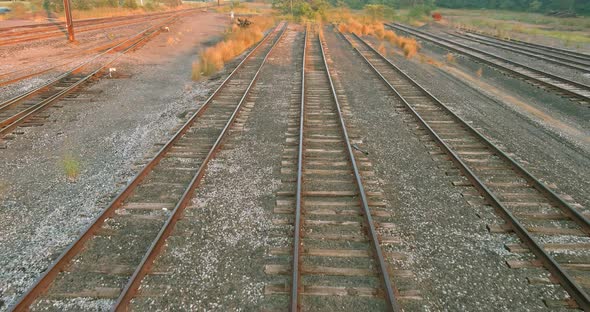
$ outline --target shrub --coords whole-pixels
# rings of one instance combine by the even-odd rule
[[[123,6],[129,8],[134,9],[138,7],[136,0],[124,0]]]
[[[379,22],[363,24],[354,19],[350,19],[347,23],[342,23],[338,24],[338,30],[342,32],[347,32],[354,33],[360,36],[373,36],[382,41],[387,41],[393,45],[401,48],[404,54],[407,58],[411,58],[418,53],[420,47],[415,39],[401,36],[399,36],[393,31],[384,29],[383,23]]]
[[[223,41],[218,43],[214,46],[209,48],[202,52],[197,64],[193,64],[192,71],[192,77],[196,80],[201,78],[201,76],[209,76],[222,68],[226,62],[234,58],[259,41],[264,37],[264,30],[268,29],[275,22],[269,18],[253,18],[250,26],[246,28],[240,28],[235,25],[232,26],[231,30]]]

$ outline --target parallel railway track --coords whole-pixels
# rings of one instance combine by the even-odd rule
[[[0,139],[5,138],[18,127],[30,122],[36,124],[41,120],[34,120],[38,115],[56,102],[74,92],[97,76],[101,74],[103,70],[127,52],[137,48],[139,45],[143,44],[149,39],[158,34],[161,26],[174,22],[178,17],[172,16],[162,22],[149,27],[123,41],[118,43],[113,46],[78,65],[74,68],[50,81],[34,89],[0,103]]]
[[[578,52],[576,51],[538,44],[523,41],[515,39],[507,39],[488,35],[480,32],[476,32],[472,30],[459,28],[463,31],[483,37],[503,42],[512,44],[519,47],[524,48],[532,49],[534,51],[543,51],[543,53],[549,53],[550,55],[554,55],[567,57],[581,61],[590,62],[590,54]]]
[[[578,70],[585,73],[590,73],[590,60],[585,61],[581,61],[574,57],[570,56],[556,55],[556,53],[547,53],[540,49],[526,48],[508,41],[501,41],[483,36],[470,33],[462,34],[449,32],[449,35],[462,39],[505,50],[523,55],[569,68]]]
[[[43,39],[62,37],[66,37],[68,33],[64,33],[64,26],[61,22],[54,25],[41,27],[37,25],[24,26],[9,28],[4,28],[0,29],[0,47],[5,46],[35,41]],[[76,28],[76,32],[80,33],[97,30],[112,28],[129,25],[153,22],[168,18],[174,15],[191,13],[198,9],[187,9],[189,10],[174,11],[126,17],[120,17],[74,21]],[[34,29],[26,29],[32,27]]]
[[[43,274],[12,308],[13,311],[24,311],[30,308],[42,307],[54,300],[72,300],[78,298],[102,298],[113,302],[113,311],[124,311],[137,293],[139,283],[149,271],[153,262],[184,210],[189,204],[194,192],[205,172],[208,163],[218,151],[243,105],[247,96],[268,56],[285,31],[286,25],[279,25],[264,38],[243,60],[199,109],[144,167],[138,174],[94,221],[61,255]]]
[[[294,220],[288,222],[294,226],[292,250],[277,250],[270,252],[276,254],[292,254],[291,265],[270,265],[265,269],[268,274],[291,274],[290,288],[283,285],[266,286],[266,294],[290,294],[289,311],[327,311],[339,307],[351,311],[354,307],[372,310],[401,311],[398,301],[399,291],[393,286],[389,265],[382,249],[377,227],[391,225],[383,221],[391,215],[381,204],[381,194],[365,191],[366,177],[361,177],[361,170],[367,170],[367,161],[363,154],[353,148],[344,119],[344,111],[339,101],[326,59],[324,39],[311,27],[305,34],[305,38],[301,76],[300,101],[298,111],[298,125],[291,130],[297,137],[296,147],[289,148],[287,157],[288,173],[295,181],[295,190],[291,189],[280,196],[288,195],[287,206],[277,208],[276,212],[293,216]]]
[[[30,66],[19,66],[18,69],[0,73],[0,87],[8,85],[33,77],[52,72],[54,70],[64,68],[74,68],[81,64],[94,55],[105,51],[118,45],[123,42],[126,38],[121,38],[105,43],[103,42],[97,45],[92,46],[87,49],[64,55],[61,55],[57,57],[47,58],[43,60],[43,64],[37,64]]]
[[[492,54],[454,41],[443,38],[406,26],[397,24],[385,24],[390,28],[407,33],[418,38],[441,46],[449,50],[471,57],[477,61],[494,67],[539,86],[547,88],[554,91],[563,96],[586,106],[590,106],[590,86],[580,83],[539,70]]]
[[[507,246],[512,252],[531,252],[539,260],[531,261],[513,261],[508,263],[511,267],[543,266],[555,277],[548,283],[557,282],[567,291],[577,306],[586,311],[590,311],[589,286],[585,271],[590,265],[590,224],[588,220],[588,211],[583,207],[575,207],[565,201],[482,135],[470,125],[455,114],[434,96],[365,41],[354,34],[342,34],[345,38],[409,112],[415,117],[423,131],[430,136],[450,159],[463,178],[453,184],[460,186],[472,185],[479,191],[475,193],[463,193],[465,198],[491,205],[506,223],[497,227],[502,231],[512,231],[525,243]],[[490,230],[497,228],[491,226]]]

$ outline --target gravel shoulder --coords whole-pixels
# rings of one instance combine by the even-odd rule
[[[400,104],[386,89],[349,45],[331,31],[326,31],[325,35],[336,70],[345,89],[355,122],[360,132],[364,134],[363,140],[376,173],[382,182],[385,194],[392,205],[401,236],[412,252],[409,267],[416,275],[418,285],[425,300],[405,307],[409,311],[547,311],[541,299],[546,298],[561,298],[565,295],[560,288],[534,286],[527,283],[526,277],[544,273],[540,271],[514,270],[508,268],[504,261],[515,256],[504,249],[504,244],[515,241],[514,236],[489,234],[486,228],[486,224],[502,222],[491,211],[482,206],[472,207],[462,198],[461,189],[451,185],[452,177],[445,174],[445,161],[435,160],[429,155],[429,148],[414,131],[415,123],[393,107]]]
[[[154,144],[167,140],[174,129],[201,103],[217,84],[224,71],[209,81],[195,82],[190,81],[191,64],[199,50],[205,45],[219,39],[228,22],[222,15],[207,13],[187,17],[171,26],[169,33],[162,33],[142,48],[124,57],[117,65],[119,74],[130,75],[129,79],[102,79],[84,91],[77,99],[62,102],[63,108],[54,108],[43,126],[25,129],[23,134],[10,142],[7,149],[0,150],[0,157],[4,160],[0,166],[0,247],[0,310],[22,293],[33,281],[104,207],[110,199],[140,168],[133,164],[154,153]],[[75,182],[69,182],[64,172],[68,162],[79,164],[79,175]]]

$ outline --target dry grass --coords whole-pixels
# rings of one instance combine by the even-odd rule
[[[241,28],[234,24],[224,40],[209,48],[202,52],[198,61],[195,61],[192,66],[192,79],[197,80],[204,76],[209,76],[221,69],[225,63],[239,55],[259,41],[264,37],[264,31],[271,27],[274,23],[274,19],[267,17],[256,17],[251,19],[252,23],[248,28]]]
[[[419,54],[419,61],[424,64],[429,64],[438,67],[443,67],[444,65],[444,64],[423,54]]]
[[[565,45],[571,48],[587,49],[590,45],[590,36],[587,35],[590,30],[590,17],[586,16],[581,16],[573,18],[561,18],[534,13],[494,10],[469,10],[443,9],[441,12],[444,18],[450,25],[483,32],[492,35],[509,38],[514,38],[522,40],[544,44],[553,44],[557,46]]]
[[[407,58],[412,58],[419,52],[420,47],[415,39],[401,36],[399,36],[393,31],[384,29],[384,25],[380,22],[366,23],[362,23],[355,19],[350,19],[345,23],[338,24],[338,30],[341,32],[347,32],[354,33],[360,36],[373,36],[382,41],[387,41],[393,45],[399,47]]]
[[[386,49],[383,43],[380,43],[380,44],[377,49],[382,55],[386,55]]]
[[[447,53],[445,57],[446,58],[446,62],[450,64],[452,64],[456,62],[456,60],[454,54],[450,53]]]

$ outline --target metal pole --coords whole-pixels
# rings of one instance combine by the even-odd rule
[[[70,42],[74,42],[75,38],[74,37],[74,32],[72,16],[71,9],[71,5],[70,0],[64,0],[64,8],[66,20],[66,24],[68,33],[68,39]]]

